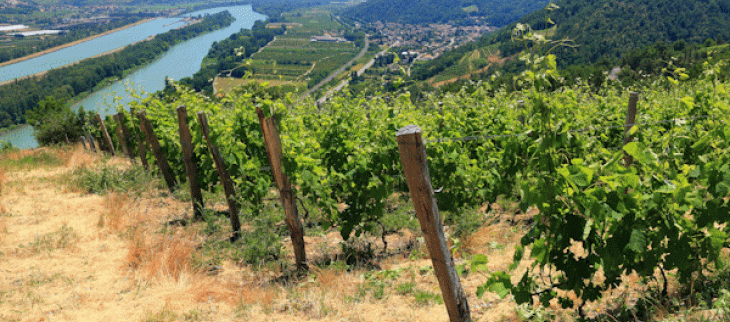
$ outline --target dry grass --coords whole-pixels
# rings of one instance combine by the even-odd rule
[[[317,283],[320,288],[324,290],[333,290],[344,289],[343,284],[344,278],[345,280],[346,268],[343,266],[330,266],[325,268],[315,267],[312,268],[312,272]]]
[[[126,258],[128,263],[128,266],[148,278],[154,277],[178,281],[185,276],[191,276],[200,273],[193,270],[191,256],[195,246],[187,234],[181,230],[172,235],[154,235],[150,236],[141,229],[137,227],[129,243],[129,250]]]
[[[7,222],[3,215],[4,214],[0,214],[0,243],[3,243],[4,237],[5,236],[6,236],[8,232],[7,227]]]
[[[70,226],[64,225],[56,231],[43,234],[36,235],[34,239],[28,243],[19,245],[19,248],[14,250],[14,255],[18,258],[27,258],[33,256],[49,254],[58,250],[74,250],[78,249],[79,235]]]
[[[66,160],[66,166],[72,169],[87,168],[95,164],[98,164],[102,157],[100,154],[93,153],[86,151],[82,145],[76,145]]]
[[[6,172],[4,169],[0,169],[0,225],[1,225],[5,222],[1,219],[7,214],[7,210],[2,200],[3,190],[6,185]],[[4,227],[0,226],[0,232],[2,232]]]
[[[109,228],[115,231],[119,231],[138,223],[128,220],[130,212],[129,207],[131,200],[128,196],[111,193],[105,197],[104,204],[105,212],[100,215],[98,225],[100,228],[105,227]]]

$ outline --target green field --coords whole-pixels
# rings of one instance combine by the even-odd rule
[[[234,90],[234,89],[252,82],[256,82],[265,86],[281,86],[282,90],[286,92],[304,92],[307,88],[307,84],[303,82],[297,82],[289,80],[267,79],[248,79],[232,78],[222,77],[217,80],[216,88],[220,92],[228,93]]]
[[[288,22],[301,23],[300,27],[292,28],[265,47],[258,53],[252,55],[250,60],[246,63],[253,72],[253,80],[290,82],[312,86],[330,74],[357,55],[360,50],[351,42],[315,42],[310,40],[312,36],[330,35],[341,38],[341,30],[348,28],[334,19],[329,12],[316,8],[292,12],[284,15]]]
[[[477,73],[488,66],[493,61],[498,58],[498,52],[496,48],[485,47],[473,51],[461,58],[458,63],[453,65],[429,80],[432,83],[437,83],[454,79],[468,75],[473,73]]]

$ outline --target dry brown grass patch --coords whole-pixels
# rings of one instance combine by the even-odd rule
[[[515,228],[504,222],[493,224],[487,224],[481,227],[474,233],[462,239],[462,248],[467,252],[473,254],[488,254],[498,249],[503,249],[519,242],[521,234],[515,232]]]
[[[71,151],[66,159],[66,166],[73,169],[86,168],[98,163],[101,158],[100,154],[92,153],[84,149],[82,145],[78,145]]]
[[[3,238],[7,233],[7,224],[5,218],[3,217],[0,217],[0,242],[2,242],[4,238]],[[1,216],[1,213],[0,215]]]
[[[274,289],[270,287],[266,288],[256,287],[250,287],[244,286],[240,288],[240,302],[243,304],[255,304],[260,305],[265,307],[269,307],[274,304],[278,296],[278,292]]]
[[[124,229],[137,222],[130,222],[126,220],[129,216],[130,212],[129,206],[131,201],[128,196],[111,193],[105,197],[104,204],[105,213],[100,215],[98,227],[106,227],[118,231]]]
[[[313,267],[312,271],[316,277],[317,284],[324,290],[336,290],[342,287],[341,282],[342,278],[345,273],[345,267],[338,267],[330,266],[326,268]]]
[[[253,282],[237,282],[233,281],[226,283],[215,281],[208,277],[202,277],[194,282],[188,291],[196,302],[201,303],[213,300],[220,301],[233,305],[259,305],[265,307],[269,307],[273,305],[277,299],[279,293],[272,287],[263,287]]]
[[[6,184],[7,181],[6,172],[4,169],[0,169],[0,216],[4,216],[7,212],[7,210],[2,202],[2,196],[4,188],[3,188]],[[1,228],[0,231],[4,231]]]
[[[185,293],[190,294],[193,300],[199,303],[208,302],[212,300],[225,302],[232,305],[237,303],[236,285],[232,285],[232,283],[224,284],[214,280],[212,278],[204,276],[201,274],[196,276],[190,287]]]
[[[143,231],[138,228],[133,232],[128,253],[126,258],[129,266],[149,277],[168,278],[177,281],[184,275],[194,275],[198,273],[192,268],[191,255],[194,250],[195,246],[189,235],[179,230],[173,235],[162,235],[151,237],[146,237]]]
[[[17,150],[15,151],[7,152],[4,154],[4,158],[5,158],[12,161],[18,161],[28,156],[30,156],[36,154],[38,150]]]

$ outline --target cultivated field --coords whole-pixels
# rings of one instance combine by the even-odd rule
[[[346,28],[331,17],[331,13],[314,9],[309,9],[287,14],[287,18],[293,23],[288,24],[286,34],[279,36],[273,41],[257,53],[252,55],[250,61],[246,62],[253,72],[252,78],[259,82],[268,82],[273,86],[273,80],[278,85],[285,85],[287,90],[294,90],[304,84],[304,88],[313,86],[356,56],[361,49],[356,47],[352,42],[313,42],[310,37],[326,35],[338,36],[339,30]],[[221,92],[228,92],[232,88],[226,84],[239,83],[233,80],[226,83],[219,83],[217,90]]]

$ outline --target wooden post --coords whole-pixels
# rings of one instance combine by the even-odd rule
[[[217,169],[223,185],[229,207],[229,215],[233,231],[232,242],[240,238],[240,232],[241,228],[240,221],[238,216],[239,210],[238,204],[236,200],[236,195],[233,183],[228,172],[227,172],[224,161],[218,149],[210,140],[209,133],[208,119],[205,113],[201,111],[202,112],[198,112],[198,119],[201,125],[202,131],[207,143],[210,152],[214,160],[215,165]]]
[[[630,95],[626,119],[624,136],[623,145],[628,144],[631,140],[632,137],[630,132],[631,128],[635,125],[635,120],[637,108],[638,96],[638,92],[631,92]],[[624,161],[625,167],[630,167],[633,161],[632,157],[625,153],[624,154]]]
[[[87,140],[88,140],[91,151],[95,153],[97,152],[93,136],[89,133],[86,133]]]
[[[440,116],[439,126],[438,128],[440,132],[443,128],[444,124],[444,117],[443,108],[444,104],[443,102],[439,102],[438,104],[439,114]]]
[[[112,141],[110,135],[109,135],[104,121],[99,113],[97,113],[96,116],[98,122],[99,122],[101,130],[102,130],[102,135],[106,142],[108,146],[109,151],[113,157],[115,154],[115,149]]]
[[[154,132],[150,122],[146,118],[146,111],[141,111],[138,113],[140,121],[140,126],[145,135],[147,144],[150,146],[155,157],[157,164],[170,191],[173,192],[177,185],[176,181],[172,175],[169,164],[166,158],[162,153],[160,149],[159,141]]]
[[[427,246],[442,293],[449,317],[452,322],[471,321],[469,306],[465,294],[462,289],[453,261],[444,237],[443,227],[436,203],[427,164],[426,151],[422,141],[421,131],[419,127],[414,125],[409,125],[397,132],[397,138],[400,156],[412,200]]]
[[[146,139],[142,137],[143,132],[136,132],[137,134],[138,150],[141,162],[145,170],[150,169],[146,158],[147,156],[147,150]],[[134,125],[134,118],[136,114],[133,106],[130,110],[130,116]],[[141,131],[142,128],[141,121],[139,127]]]
[[[84,150],[89,150],[88,146],[87,148],[86,138],[84,136],[80,136],[80,138],[84,148]]]
[[[125,157],[129,158],[133,162],[135,161],[131,156],[128,149],[127,144],[127,133],[126,128],[124,124],[123,117],[122,113],[117,113],[113,117],[117,124],[117,129],[116,127],[118,137]]]
[[[193,153],[192,136],[187,121],[187,113],[185,105],[177,108],[179,128],[181,146],[186,169],[186,173],[188,180],[192,202],[195,221],[202,219],[203,199],[201,190],[197,182],[197,166],[193,160]]]
[[[519,114],[518,119],[523,126],[525,125],[525,117],[524,113],[525,103],[523,100],[519,100],[518,103],[518,109],[520,112],[520,116]]]
[[[308,265],[306,259],[305,244],[303,239],[304,232],[301,220],[299,218],[296,202],[295,195],[287,176],[283,171],[281,160],[283,155],[281,146],[281,142],[274,118],[265,118],[262,111],[257,107],[257,112],[260,122],[267,152],[275,182],[280,192],[280,197],[286,216],[286,223],[289,228],[296,260],[297,269],[308,270]]]

